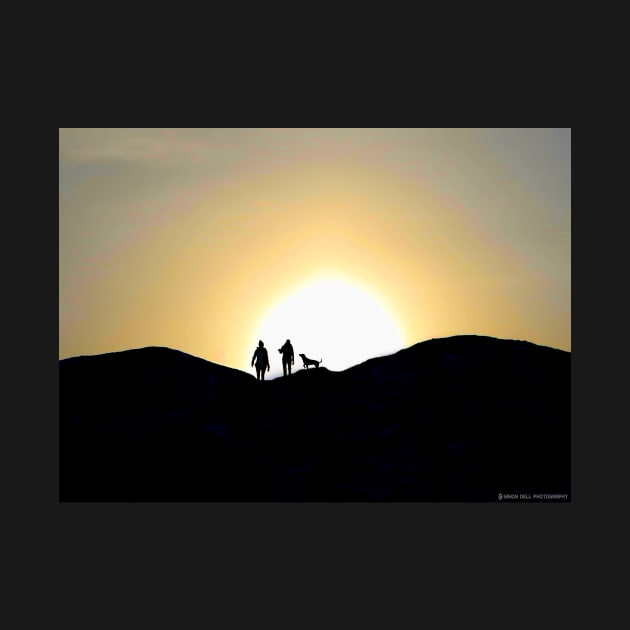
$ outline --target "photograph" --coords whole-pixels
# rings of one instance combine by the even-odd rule
[[[258,503],[571,503],[571,128],[237,128],[59,128],[59,502]]]

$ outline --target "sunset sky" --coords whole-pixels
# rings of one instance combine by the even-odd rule
[[[335,371],[431,338],[473,334],[523,340],[571,351],[571,129],[113,129],[59,129],[59,358],[95,354],[152,346],[165,346],[251,373],[250,358],[260,338],[269,350],[273,377],[282,372],[278,348],[290,337],[296,352],[296,368],[301,368],[300,351]]]

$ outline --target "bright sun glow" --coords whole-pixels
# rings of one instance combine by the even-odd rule
[[[343,370],[371,358],[396,352],[404,347],[405,339],[400,327],[377,300],[365,291],[352,284],[336,279],[321,279],[311,284],[278,303],[264,318],[251,342],[246,368],[251,373],[250,361],[258,340],[262,340],[268,350],[271,368],[266,379],[282,376],[281,356],[278,351],[287,338],[291,340],[295,355],[294,372],[303,368],[299,352],[314,360],[323,360],[322,366],[334,371]]]

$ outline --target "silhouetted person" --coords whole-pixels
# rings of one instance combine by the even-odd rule
[[[284,345],[278,350],[282,355],[282,361],[284,377],[291,374],[291,366],[294,362],[294,351],[289,339],[287,339]]]
[[[267,351],[262,341],[260,339],[259,344],[254,353],[251,363],[252,366],[256,363],[257,380],[265,380],[265,372],[269,370],[270,366]]]

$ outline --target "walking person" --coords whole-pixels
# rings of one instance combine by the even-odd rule
[[[293,347],[289,339],[287,339],[284,345],[278,350],[282,355],[282,361],[284,377],[291,374],[291,367],[294,363],[294,354]]]
[[[261,339],[252,357],[251,366],[254,366],[254,361],[256,366],[257,380],[265,380],[265,372],[269,370],[270,368],[267,349],[265,348],[262,340]]]

